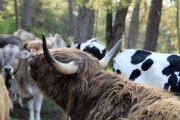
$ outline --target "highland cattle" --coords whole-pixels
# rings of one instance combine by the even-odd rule
[[[113,55],[111,50],[103,59],[99,60],[93,57],[89,54],[79,50],[70,48],[52,49],[49,51],[47,48],[45,37],[43,35],[43,51],[39,51],[36,55],[29,59],[29,72],[32,77],[43,94],[50,99],[55,103],[63,108],[66,114],[70,116],[72,120],[130,120],[160,120],[164,119],[169,120],[180,120],[180,105],[179,96],[175,96],[172,94],[157,88],[143,85],[136,83],[127,79],[121,75],[113,73],[108,73],[102,70],[107,64]],[[115,47],[119,46],[119,42]],[[117,51],[113,49],[114,52]]]

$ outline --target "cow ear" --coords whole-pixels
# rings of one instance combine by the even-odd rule
[[[37,51],[34,49],[30,49],[30,51],[31,55],[35,55]]]
[[[61,35],[57,33],[53,36],[58,39],[62,39]]]
[[[26,50],[22,50],[19,54],[19,58],[24,59],[29,57],[30,56],[30,52]]]

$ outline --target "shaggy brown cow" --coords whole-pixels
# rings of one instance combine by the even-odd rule
[[[9,112],[12,105],[11,101],[9,97],[8,92],[4,83],[4,81],[1,75],[0,76],[0,120],[9,120]]]
[[[98,61],[98,60],[87,53],[74,49],[70,48],[58,49],[54,49],[50,50],[51,55],[46,47],[45,36],[43,42],[43,46],[44,54],[42,51],[37,53],[33,58],[29,59],[29,72],[32,77],[43,94],[49,98],[64,109],[66,114],[70,116],[72,120],[120,120],[124,119],[137,120],[160,120],[164,119],[169,120],[180,120],[180,102],[178,97],[166,92],[160,90],[156,88],[145,86],[126,79],[122,76],[112,73],[108,73],[102,70],[100,70],[107,64],[103,64],[102,68],[102,60]]]

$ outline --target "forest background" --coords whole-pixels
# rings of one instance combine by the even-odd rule
[[[12,0],[14,1],[6,0],[0,0],[0,34],[12,34],[20,28],[24,29],[32,33],[41,39],[41,33],[44,33],[47,37],[50,33],[54,34],[59,33],[66,42],[70,44],[67,38],[70,36],[74,36],[74,41],[79,42],[84,42],[93,37],[97,38],[108,50],[120,39],[124,40],[120,48],[117,52],[126,48],[142,49],[164,53],[180,53],[180,43],[179,22],[180,11],[179,13],[180,5],[180,0]],[[41,116],[42,120],[47,120],[54,119],[52,120],[62,119],[62,109],[61,109],[53,104],[48,100],[44,99],[41,112]],[[13,113],[11,113],[11,120],[24,120],[28,119],[28,110],[26,104],[24,108],[14,107]]]
[[[123,42],[121,49],[128,48],[144,49],[152,51],[167,53],[179,53],[180,36],[179,33],[179,17],[180,15],[179,10],[180,4],[180,0],[66,0],[22,0],[15,0],[11,1],[7,0],[0,0],[0,34],[13,34],[17,29],[22,28],[34,34],[38,37],[41,37],[41,33],[45,33],[47,35],[50,33],[54,34],[58,33],[67,41],[68,36],[74,36],[76,42],[83,42],[93,37],[97,38],[99,40],[106,46],[108,50],[113,46],[116,41],[122,38]],[[156,15],[150,15],[150,13],[154,14]]]

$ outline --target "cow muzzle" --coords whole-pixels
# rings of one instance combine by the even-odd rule
[[[4,66],[4,72],[11,74],[13,74],[14,70],[11,66]]]

